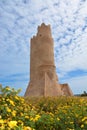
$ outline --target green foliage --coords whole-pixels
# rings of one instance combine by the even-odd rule
[[[3,96],[3,97],[12,95],[13,96],[18,95],[21,91],[21,89],[15,90],[13,87],[12,89],[8,86],[7,86],[3,88],[1,84],[0,85],[0,95]]]
[[[87,96],[87,92],[85,91],[81,94],[82,98],[83,96]]]
[[[18,96],[18,93],[22,90],[18,89],[20,90],[16,90],[13,88],[8,87],[10,86],[6,86],[4,89],[0,84],[0,130],[12,130],[10,129],[15,130],[28,130],[26,129],[32,130],[29,126],[35,127],[34,126],[33,124],[35,124],[31,121],[29,122],[26,117],[27,115],[28,119],[32,112],[33,114],[34,112],[34,116],[35,115],[34,111],[30,110],[32,109],[32,107],[28,105],[25,101],[23,97]]]
[[[75,130],[73,129],[78,130],[86,130],[87,128],[87,98],[75,97],[55,97],[57,98],[51,97],[53,98],[49,97],[47,98],[41,97],[43,98],[32,98],[26,99],[26,102],[30,102],[32,106],[33,105],[36,108],[38,112],[41,116],[41,118],[37,121],[35,125],[36,125],[36,129],[38,130],[42,129],[40,130]]]
[[[26,98],[19,96],[18,95],[18,94],[20,90],[15,90],[13,87],[11,90],[11,88],[7,86],[4,89],[0,84],[0,130],[41,130],[86,130],[87,128],[87,98],[79,97],[50,97],[44,98],[46,97],[34,98]]]

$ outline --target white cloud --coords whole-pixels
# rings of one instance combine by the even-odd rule
[[[66,82],[64,83],[68,82],[69,86],[70,86],[72,91],[73,91],[74,94],[80,94],[84,92],[85,90],[87,93],[87,76],[79,76],[77,77],[68,79],[67,81],[67,79],[62,81],[62,83]]]

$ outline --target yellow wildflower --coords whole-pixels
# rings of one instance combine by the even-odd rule
[[[87,124],[87,121],[85,121],[85,124]]]
[[[84,101],[84,99],[80,99],[80,102],[83,103]]]
[[[19,100],[19,97],[17,96],[13,97],[18,100]]]
[[[36,115],[36,118],[35,116],[34,121],[37,121],[40,117],[40,115]]]
[[[25,116],[26,119],[30,118],[28,117],[30,116]]]
[[[15,128],[13,127],[17,126],[17,121],[10,121],[9,123],[8,121],[8,126],[11,128]]]
[[[76,114],[76,118],[77,117],[80,115]]]
[[[73,122],[70,122],[70,124],[73,124]]]
[[[10,87],[6,87],[6,90],[10,90]]]
[[[32,130],[32,128],[30,127],[25,126],[24,129],[25,130]]]
[[[4,122],[5,121],[1,119],[0,122],[0,124],[3,124]]]
[[[11,112],[11,110],[8,106],[6,109],[7,109],[7,112]]]
[[[82,123],[81,128],[84,128],[84,125]]]
[[[24,99],[22,98],[20,98],[21,102],[24,103]]]
[[[10,104],[14,106],[15,106],[14,102],[11,100],[9,100]]]
[[[2,98],[3,101],[5,101],[5,98]]]
[[[4,120],[0,119],[0,130],[4,130]]]
[[[86,120],[87,120],[87,117],[84,117],[82,120],[82,122]]]
[[[5,104],[3,105],[7,107],[7,104]]]
[[[0,125],[0,130],[5,130],[5,126],[3,124],[1,127]]]
[[[12,112],[13,117],[14,116],[16,116],[16,111],[14,109]]]
[[[14,102],[11,100],[10,99],[6,99],[6,101],[8,101],[11,105],[15,106]]]
[[[57,117],[58,122],[59,120],[61,119]]]
[[[29,119],[32,121],[35,119],[32,117]]]
[[[49,114],[52,116],[54,116],[53,113],[50,112]]]
[[[21,111],[20,115],[23,116],[24,115]]]

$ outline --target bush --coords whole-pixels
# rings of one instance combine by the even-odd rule
[[[36,114],[33,112],[35,111],[30,110],[33,108],[31,106],[26,103],[23,97],[18,96],[19,91],[20,93],[20,89],[18,90],[13,89],[15,88],[9,88],[11,87],[7,86],[4,88],[0,85],[0,114],[1,112],[0,117],[0,130],[12,130],[10,129],[15,130],[32,130],[33,126],[34,127],[33,125],[34,123],[26,118],[29,118],[31,114],[32,113]]]
[[[82,95],[81,93],[81,96],[87,96],[87,92],[85,90]]]
[[[15,90],[13,87],[11,90],[11,88],[7,86],[4,89],[1,85],[0,87],[0,126],[0,130],[86,130],[87,128],[87,98],[79,97],[50,97],[44,98],[46,97],[36,98],[25,98],[17,95],[21,91],[19,90]]]

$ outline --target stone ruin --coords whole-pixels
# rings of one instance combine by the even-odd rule
[[[38,27],[38,31],[36,36],[33,36],[33,38],[31,38],[30,57],[30,81],[25,93],[25,97],[29,96],[31,97],[46,96],[44,97],[51,96],[60,96],[64,95],[68,96],[72,96],[73,94],[68,84],[59,84],[58,82],[58,78],[56,73],[56,69],[54,59],[54,44],[52,36],[51,31],[50,25],[46,25],[43,23]]]

